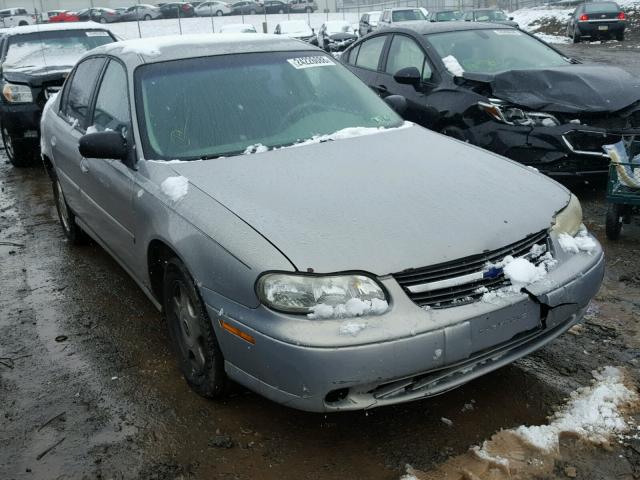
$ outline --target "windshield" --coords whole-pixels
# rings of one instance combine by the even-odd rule
[[[507,70],[547,68],[568,65],[568,60],[550,47],[528,35],[515,29],[484,29],[431,34],[425,35],[442,59],[452,55],[466,72],[474,73],[491,74]]]
[[[46,31],[17,35],[9,37],[6,56],[3,64],[3,68],[17,67],[21,68],[39,66],[72,67],[84,53],[101,45],[114,42],[109,32],[101,30],[61,30],[57,31]]]
[[[331,57],[317,51],[301,51],[229,55],[179,60],[142,66],[137,69],[135,80],[137,112],[146,158],[170,160],[174,159],[189,160],[239,154],[254,146],[256,150],[292,145],[322,135],[328,135],[348,127],[399,127],[403,121],[364,84]]]
[[[587,3],[584,7],[585,7],[585,12],[590,13],[618,13],[619,9],[618,5],[614,3],[590,3],[592,4]]]
[[[475,21],[504,21],[508,20],[508,19],[504,12],[497,10],[483,10],[475,12]]]
[[[392,21],[395,22],[412,21],[421,20],[425,20],[426,18],[423,13],[420,9],[408,9],[406,10],[396,10],[392,12]]]
[[[301,33],[305,34],[307,33],[311,34],[311,28],[303,21],[293,21],[289,22],[283,22],[281,25],[281,33]]]

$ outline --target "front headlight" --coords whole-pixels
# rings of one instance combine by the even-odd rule
[[[490,116],[494,120],[510,125],[529,126],[540,126],[551,127],[561,125],[556,117],[550,114],[538,112],[526,112],[520,108],[509,105],[498,99],[491,99],[490,102],[478,102],[479,108]]]
[[[380,285],[372,278],[361,274],[329,275],[319,275],[276,273],[267,273],[259,278],[256,287],[258,296],[263,304],[275,310],[291,313],[306,314],[314,312],[320,304],[337,310],[335,316],[358,316],[356,315],[340,315],[342,310],[350,301],[350,305],[363,304],[368,305],[370,310],[375,313],[381,313],[382,306],[386,311],[387,303],[386,294]]]
[[[566,207],[555,215],[553,223],[552,230],[558,234],[564,233],[575,236],[581,227],[583,218],[582,209],[579,200],[575,195],[571,194],[570,200]]]
[[[3,95],[6,100],[11,103],[28,103],[33,102],[33,96],[30,87],[25,85],[21,85],[6,83],[3,88]]]

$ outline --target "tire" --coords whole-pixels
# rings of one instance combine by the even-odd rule
[[[144,21],[150,21],[152,19],[150,15],[148,14],[146,14],[143,18]]]
[[[24,21],[20,21],[19,24],[19,26],[27,26],[28,24],[28,22]]]
[[[226,392],[227,379],[224,369],[224,359],[214,332],[213,326],[207,314],[191,276],[181,261],[176,258],[171,258],[166,265],[164,275],[164,308],[173,348],[178,358],[178,365],[186,381],[193,390],[200,395],[207,398],[214,398],[222,396]]]
[[[620,33],[617,33],[615,37],[617,41],[624,41],[624,32]]]
[[[616,240],[619,238],[622,228],[623,221],[622,218],[623,212],[623,208],[620,204],[609,204],[606,215],[605,229],[607,238],[610,240]]]
[[[72,245],[82,245],[88,243],[88,237],[84,231],[79,227],[75,221],[75,216],[66,202],[60,183],[56,175],[54,170],[52,170],[52,183],[54,198],[59,219],[61,225],[66,237]]]
[[[223,12],[221,10],[217,10],[219,11],[216,11],[216,16],[221,17],[219,16],[223,16]]]
[[[308,13],[313,13],[313,9],[310,7],[306,7],[305,12]]]
[[[252,15],[256,15],[256,11],[255,9],[251,9],[249,13]]]
[[[3,143],[8,160],[14,167],[23,168],[34,164],[35,154],[35,150],[33,146],[21,143],[20,139],[16,139],[15,135],[8,131],[9,130],[2,125],[1,134]]]
[[[283,9],[279,9],[278,12],[278,14],[283,14],[285,13]]]
[[[576,44],[581,42],[581,37],[580,32],[577,27],[574,27],[572,38],[574,44]]]
[[[102,24],[106,24],[107,22],[107,20],[103,17],[101,17],[99,21]]]

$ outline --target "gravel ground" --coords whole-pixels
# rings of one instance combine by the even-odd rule
[[[619,242],[607,242],[604,236],[604,186],[585,184],[571,186],[583,202],[586,223],[602,242],[608,259],[605,281],[579,332],[567,334],[531,356],[440,397],[411,404],[363,412],[323,415],[304,413],[282,407],[238,387],[227,400],[214,402],[202,399],[190,391],[178,373],[169,348],[164,321],[132,281],[102,249],[94,245],[74,249],[66,243],[58,224],[48,179],[40,168],[17,170],[0,157],[0,429],[0,479],[134,478],[147,479],[205,478],[236,479],[396,479],[407,463],[426,471],[504,428],[540,423],[569,392],[590,382],[592,370],[604,365],[624,365],[635,377],[640,353],[640,222],[626,227]],[[637,478],[640,473],[640,443],[614,444],[608,450],[589,448],[567,439],[557,462],[558,475],[563,476],[567,466],[577,469],[579,479]],[[640,74],[640,58],[629,57],[627,47],[610,48],[606,45],[562,46],[571,56],[618,65]],[[441,421],[442,416],[452,421],[451,426]],[[462,408],[473,400],[473,409]]]

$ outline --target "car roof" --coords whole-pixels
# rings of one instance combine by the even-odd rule
[[[89,22],[73,23],[54,23],[19,26],[8,28],[3,33],[10,35],[29,34],[29,33],[53,31],[68,30],[105,30],[110,31],[109,28],[101,24],[90,21]]]
[[[104,53],[117,56],[127,63],[133,65],[144,63],[156,63],[166,61],[219,55],[253,53],[276,51],[310,51],[321,52],[318,48],[302,41],[278,35],[256,33],[249,35],[242,33],[216,33],[214,34],[200,34],[177,36],[168,36],[144,38],[111,43],[96,48],[87,53],[86,56]]]
[[[396,11],[415,10],[420,8],[418,7],[398,7],[394,8],[388,8],[383,10],[386,11],[392,11],[390,12]]]
[[[402,22],[402,27],[396,27],[384,29],[380,31],[386,33],[395,31],[410,30],[416,33],[421,34],[442,33],[456,31],[479,30],[490,29],[494,30],[499,29],[512,29],[516,28],[508,25],[480,22],[438,22],[418,21]]]

